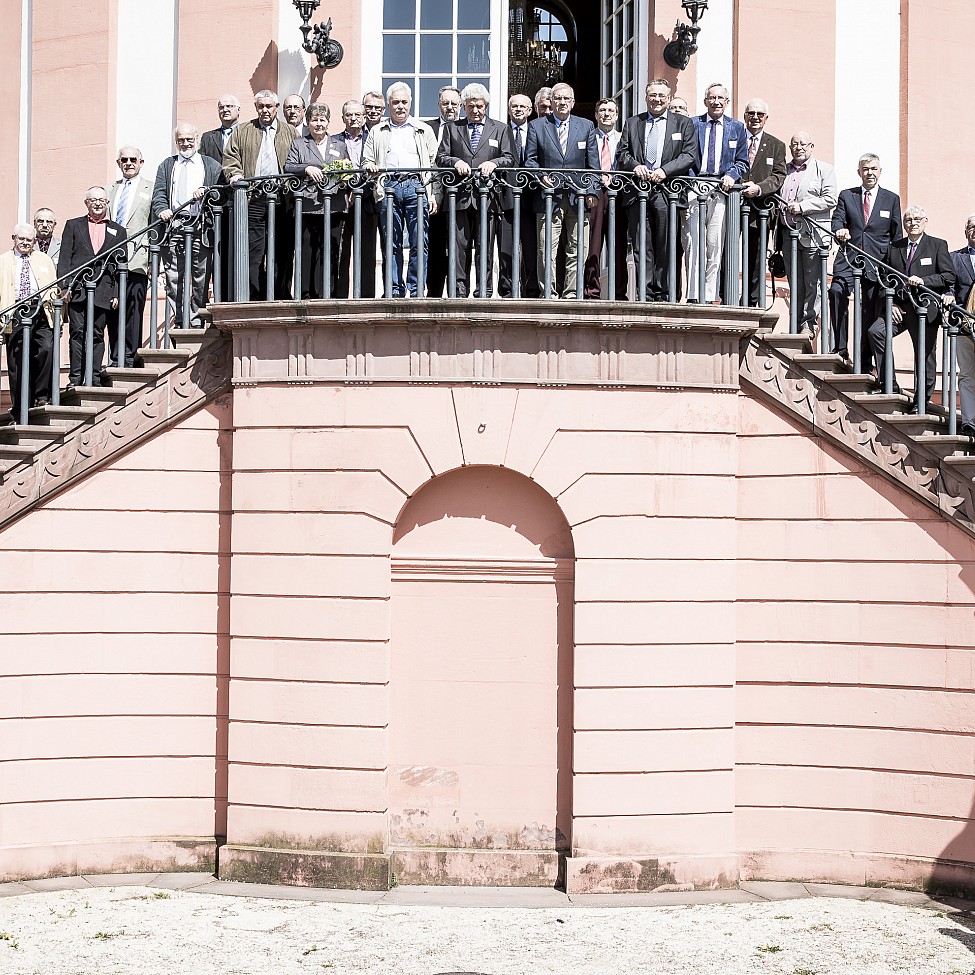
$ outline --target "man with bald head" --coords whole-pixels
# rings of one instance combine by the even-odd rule
[[[117,162],[122,177],[114,182],[109,192],[110,218],[123,227],[130,238],[145,230],[150,220],[153,183],[141,175],[144,162],[141,150],[130,145],[119,148]],[[143,320],[148,284],[148,242],[144,235],[138,242],[129,246],[126,307],[118,312],[124,319],[125,346],[124,351],[124,367],[134,367],[142,339]],[[111,365],[117,365],[119,361],[117,328],[110,328],[109,333]]]
[[[217,109],[220,125],[216,128],[203,133],[200,139],[200,154],[215,160],[218,164],[222,164],[224,150],[233,132],[238,127],[241,108],[239,99],[231,93],[225,93],[219,97]],[[220,219],[220,253],[217,259],[220,261],[221,300],[227,300],[232,296],[231,283],[232,253],[232,201],[228,195],[222,199],[223,210]],[[226,179],[221,177],[221,185],[226,185]]]
[[[747,153],[749,167],[742,181],[742,194],[749,204],[747,227],[748,255],[749,305],[764,307],[766,298],[765,289],[765,254],[760,253],[760,211],[769,209],[768,198],[779,192],[786,178],[786,148],[783,141],[765,131],[769,116],[769,105],[761,98],[753,98],[745,105],[744,122],[747,133]],[[767,235],[772,225],[769,221],[766,226]],[[766,245],[770,242],[767,236]]]
[[[821,246],[828,246],[831,216],[838,199],[837,179],[833,167],[813,156],[814,143],[809,133],[799,130],[790,140],[791,159],[781,193],[784,202],[781,206],[783,216],[779,228],[790,287],[790,301],[797,309],[798,330],[805,329],[815,334],[821,307]],[[796,274],[792,274],[792,248],[796,250]],[[798,240],[793,236],[792,229],[798,229]]]

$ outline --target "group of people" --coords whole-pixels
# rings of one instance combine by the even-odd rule
[[[966,224],[967,247],[950,255],[945,241],[927,235],[924,210],[911,206],[902,218],[898,195],[880,186],[880,159],[867,153],[859,161],[860,186],[839,192],[834,168],[815,156],[811,135],[798,131],[787,145],[766,131],[770,108],[761,98],[748,101],[741,121],[728,116],[729,92],[719,83],[704,91],[704,113],[694,117],[664,79],[645,86],[646,111],[619,123],[617,103],[604,97],[596,105],[594,121],[573,114],[574,92],[567,83],[508,98],[506,122],[489,117],[490,93],[481,83],[440,89],[438,118],[426,122],[412,115],[412,90],[403,82],[341,105],[341,131],[330,135],[330,106],[264,90],[255,94],[255,118],[242,122],[240,100],[228,94],[218,100],[219,126],[204,133],[183,122],[173,132],[177,152],[160,164],[153,180],[142,175],[143,153],[131,145],[118,150],[119,179],[110,187],[91,186],[85,194],[86,215],[67,221],[60,241],[55,235],[56,217],[47,208],[14,229],[12,250],[0,257],[0,307],[6,307],[140,233],[152,220],[197,219],[199,202],[210,188],[247,185],[248,281],[251,300],[293,297],[295,199],[301,199],[300,298],[375,296],[378,243],[391,298],[470,294],[473,268],[487,269],[478,292],[493,294],[495,248],[499,296],[577,298],[580,279],[587,299],[601,297],[602,254],[612,232],[614,299],[627,299],[627,252],[631,250],[646,301],[663,301],[684,289],[690,303],[733,303],[733,282],[721,279],[728,191],[739,187],[748,208],[742,227],[749,259],[742,277],[750,305],[765,305],[766,255],[760,252],[763,224],[783,251],[799,326],[814,331],[822,317],[821,254],[832,236],[903,272],[907,283],[894,297],[894,334],[907,329],[918,342],[918,307],[911,290],[922,286],[967,306],[975,294],[975,215]],[[80,280],[63,297],[69,310],[69,390],[84,378],[86,305],[94,306],[93,372],[100,377],[106,327],[112,361],[136,365],[148,284],[148,247],[144,237],[128,245],[125,308],[119,308],[117,267],[110,261],[93,287]],[[215,224],[208,209],[194,234],[187,278],[183,235],[177,232],[163,244],[162,263],[176,327],[193,326],[206,303],[214,261]],[[862,274],[862,365],[884,368],[886,332],[880,281],[870,265]],[[849,310],[854,274],[845,247],[835,257],[828,297],[833,352],[849,359]],[[43,405],[50,396],[50,301],[35,309],[31,339],[31,403]],[[975,365],[970,342],[961,342],[963,430],[975,434]],[[491,180],[486,202],[467,176],[491,177],[497,168],[539,171],[518,205],[510,180]],[[232,202],[228,190],[222,194],[220,267],[225,291],[231,281]],[[21,319],[6,323],[12,395],[18,411]],[[677,240],[670,239],[670,195],[661,190],[673,177],[708,177],[687,183],[680,201]],[[939,309],[927,313],[928,396],[933,383]],[[355,208],[343,171],[365,172],[374,177]],[[460,178],[449,223],[444,185],[435,170],[453,170]],[[256,182],[283,174],[299,182],[293,196]],[[615,194],[606,189],[612,172],[632,175]],[[454,236],[455,280],[447,284],[450,234]],[[670,281],[670,256],[677,250],[677,281]],[[119,317],[124,349],[116,348]],[[614,195],[618,219],[608,219]],[[651,189],[638,194],[635,179]]]

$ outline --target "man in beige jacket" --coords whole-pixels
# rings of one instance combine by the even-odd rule
[[[16,310],[3,315],[2,320],[5,335],[12,410],[0,418],[0,422],[21,422],[22,407],[47,405],[51,395],[52,314],[50,304],[54,294],[53,288],[41,303],[29,308],[30,314],[25,319]],[[56,279],[55,267],[49,256],[34,249],[37,233],[32,225],[20,222],[13,228],[13,248],[0,255],[0,309],[6,310],[22,299],[52,284]],[[29,357],[29,378],[27,403],[21,401],[21,370],[25,328],[31,326]]]

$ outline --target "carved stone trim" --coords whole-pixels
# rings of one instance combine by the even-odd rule
[[[851,399],[759,338],[744,341],[739,375],[742,383],[773,402],[791,416],[812,426],[817,433],[907,490],[922,502],[939,511],[968,533],[975,535],[975,483],[941,465],[939,458],[878,417],[866,405]]]
[[[501,350],[502,328],[477,328],[472,330],[473,356],[473,373],[476,380],[483,382],[490,382],[502,380],[502,363],[503,359]]]
[[[118,405],[102,411],[88,423],[65,432],[62,439],[38,450],[30,459],[6,471],[0,484],[0,528],[5,527],[34,507],[195,411],[205,403],[228,391],[231,386],[231,337],[211,328],[197,352],[159,376],[153,385],[134,390]]]
[[[288,372],[289,378],[302,379],[311,379],[314,375],[313,329],[309,328],[288,330],[289,355]]]
[[[412,326],[408,329],[410,348],[410,377],[416,379],[433,379],[439,377],[439,330],[435,327],[424,328]]]
[[[370,348],[373,336],[374,328],[370,326],[364,327],[351,327],[345,329],[346,339],[346,378],[351,381],[369,381],[373,374],[373,356]]]
[[[602,332],[599,336],[600,345],[599,360],[598,366],[600,383],[616,383],[625,382],[625,358],[626,354],[623,348],[623,335],[619,332]]]
[[[537,381],[543,385],[560,385],[566,383],[566,332],[556,332],[538,330],[539,349],[537,356]]]

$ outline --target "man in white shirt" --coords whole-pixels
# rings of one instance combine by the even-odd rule
[[[178,153],[166,159],[158,168],[153,193],[153,216],[168,223],[177,217],[162,252],[168,298],[174,309],[174,322],[177,328],[200,327],[199,312],[206,304],[213,254],[212,228],[199,219],[199,202],[208,187],[218,185],[222,176],[221,167],[210,157],[199,153],[199,132],[195,126],[180,122],[173,133]],[[184,269],[185,239],[181,227],[184,223],[193,227],[192,252],[192,284],[189,302],[190,320],[184,322]]]
[[[537,276],[537,240],[535,216],[531,209],[531,194],[524,191],[521,196],[520,222],[519,226],[521,279],[520,297],[538,297],[540,292]],[[503,297],[512,297],[513,287],[514,196],[510,191],[502,194],[502,210],[500,231],[498,292]],[[532,110],[532,102],[525,94],[514,94],[508,100],[508,116],[513,148],[513,163],[515,168],[523,167],[528,134],[528,125]]]
[[[604,188],[597,197],[597,202],[590,215],[590,232],[588,254],[585,265],[585,295],[588,300],[601,298],[600,276],[601,254],[605,242],[608,262],[609,220],[609,195]],[[616,126],[618,119],[618,108],[614,99],[604,98],[596,103],[595,113],[597,146],[600,158],[600,167],[603,171],[610,172],[615,169],[615,156],[621,133]],[[627,235],[625,210],[617,196],[615,211],[614,237],[615,291],[615,300],[625,301],[627,293],[626,256]]]

